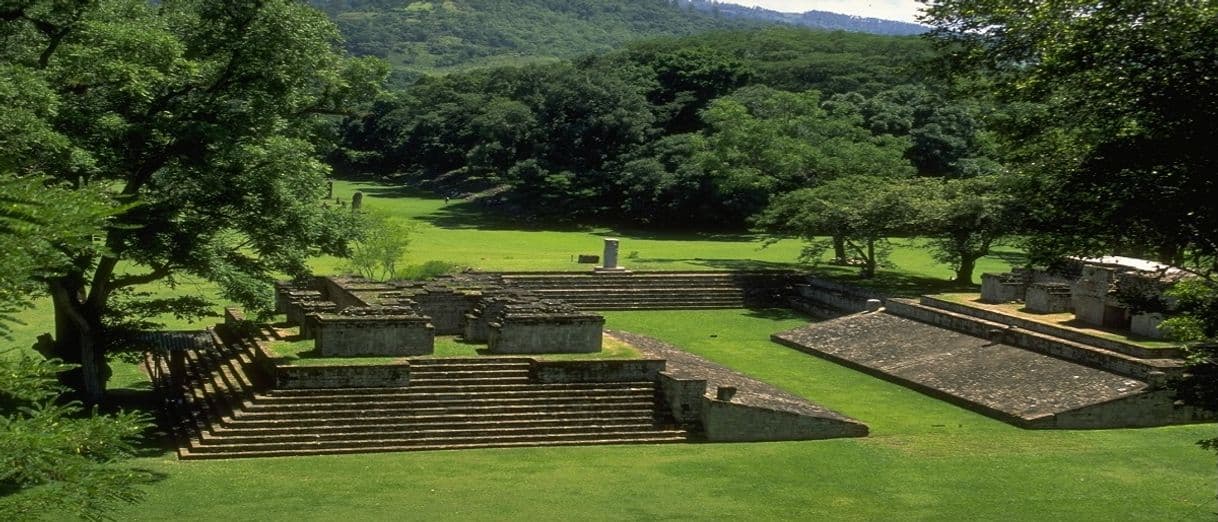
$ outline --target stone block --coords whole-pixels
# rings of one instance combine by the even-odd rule
[[[602,346],[604,318],[593,314],[574,314],[566,315],[507,316],[489,324],[488,349],[491,353],[506,354],[550,353],[584,353],[599,352]]]
[[[1133,334],[1153,339],[1160,339],[1164,338],[1164,334],[1158,328],[1159,324],[1163,322],[1164,318],[1161,314],[1153,313],[1142,313],[1132,315],[1130,323],[1130,329]]]
[[[427,355],[434,352],[434,328],[426,317],[412,316],[347,316],[332,314],[315,314],[316,326],[315,350],[323,357]]]
[[[1069,284],[1053,283],[1034,283],[1028,287],[1024,301],[1028,310],[1037,313],[1063,313],[1071,310],[1071,293]]]

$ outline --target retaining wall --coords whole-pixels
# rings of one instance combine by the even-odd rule
[[[541,383],[622,382],[645,381],[656,382],[666,365],[665,360],[606,360],[602,361],[535,361],[530,368],[531,378]]]

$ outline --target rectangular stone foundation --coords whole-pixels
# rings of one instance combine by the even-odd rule
[[[344,316],[329,314],[311,315],[315,328],[315,349],[323,357],[427,355],[434,352],[434,328],[426,317],[410,316]]]
[[[489,323],[488,349],[491,353],[504,354],[549,353],[588,353],[599,352],[601,348],[604,320],[602,316],[580,314],[572,316],[504,317],[500,323]]]

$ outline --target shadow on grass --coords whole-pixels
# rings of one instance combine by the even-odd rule
[[[872,278],[863,278],[858,273],[858,269],[850,267],[819,266],[812,269],[812,274],[841,283],[869,289],[889,297],[915,297],[926,294],[975,291],[977,286],[969,284],[962,284],[946,279],[882,270]]]
[[[166,430],[169,421],[164,418],[160,395],[152,389],[150,383],[142,383],[148,386],[118,388],[107,391],[108,399],[102,413],[114,413],[119,411],[140,412],[152,419],[151,423],[135,442],[134,457],[159,457],[176,451],[177,443],[173,434]],[[152,473],[153,482],[161,480],[165,476]]]
[[[985,257],[988,257],[998,259],[1014,267],[1023,266],[1027,264],[1029,259],[1026,253],[1022,252],[1006,250],[1000,251],[993,251]]]
[[[809,320],[809,316],[792,309],[784,308],[749,308],[745,315],[754,318],[778,321],[793,320]]]

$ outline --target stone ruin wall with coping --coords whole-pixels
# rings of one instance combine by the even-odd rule
[[[427,355],[433,353],[435,330],[426,317],[399,315],[348,316],[332,314],[319,314],[311,317],[316,323],[315,348],[322,357]]]
[[[531,317],[519,317],[507,316],[489,324],[488,348],[491,353],[506,354],[550,353],[593,353],[602,350],[604,318],[594,314],[580,314],[578,315],[542,315]]]

